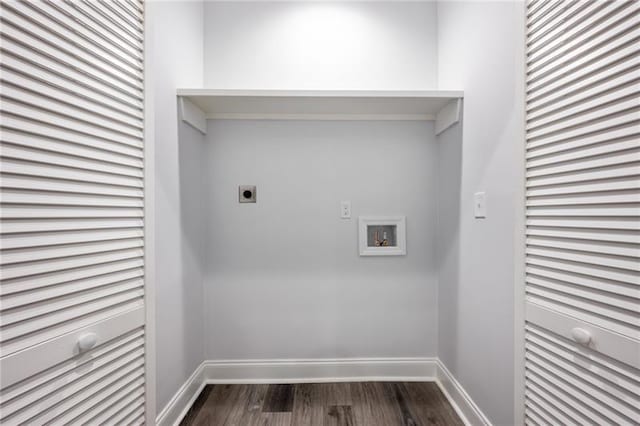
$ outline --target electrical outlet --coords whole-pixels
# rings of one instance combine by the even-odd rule
[[[474,214],[475,218],[487,218],[487,203],[486,196],[485,192],[478,192],[474,194]]]
[[[256,193],[257,189],[255,185],[239,185],[239,203],[256,203]]]
[[[351,205],[350,201],[342,201],[341,204],[341,218],[346,219],[350,219],[351,217]]]

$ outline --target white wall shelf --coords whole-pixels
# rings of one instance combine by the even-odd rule
[[[349,90],[339,91],[317,90],[229,90],[207,89],[178,89],[177,94],[181,99],[181,114],[183,120],[205,133],[207,119],[267,119],[290,120],[423,120],[436,121],[436,134],[441,132],[459,120],[460,112],[460,102],[463,97],[463,91],[447,90],[415,91],[367,91]]]

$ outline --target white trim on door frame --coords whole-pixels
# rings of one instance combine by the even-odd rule
[[[517,71],[521,77],[518,81],[520,86],[516,89],[522,94],[522,114],[520,134],[517,149],[517,161],[519,166],[517,170],[517,178],[514,183],[516,187],[515,198],[516,202],[515,209],[514,250],[514,425],[524,425],[525,381],[524,371],[525,351],[525,260],[526,238],[526,149],[526,110],[525,106],[526,94],[525,76],[526,72],[526,5],[524,1],[521,6],[521,45],[522,51],[518,53],[522,60]]]
[[[153,80],[154,76],[152,58],[153,45],[152,40],[153,19],[149,19],[149,4],[145,4],[144,12],[145,16],[144,25],[144,156],[144,215],[145,219],[144,236],[145,253],[144,258],[145,302],[145,402],[145,423],[150,425],[154,424],[156,415],[156,327],[155,314],[156,310],[155,297],[155,192],[155,148]]]

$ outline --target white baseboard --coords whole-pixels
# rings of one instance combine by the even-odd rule
[[[156,426],[169,426],[178,425],[189,409],[193,404],[200,393],[206,382],[204,374],[203,363],[198,366],[192,374],[171,399],[158,415],[156,418]]]
[[[436,358],[361,358],[359,359],[316,359],[294,360],[235,360],[205,361],[203,364],[208,383],[228,383],[232,384],[247,383],[308,383],[362,381],[435,381],[437,372]]]
[[[481,410],[442,362],[438,358],[437,363],[437,382],[440,388],[450,403],[466,425],[474,425],[491,426],[491,423]]]
[[[173,426],[178,425],[201,391],[205,384],[223,383],[228,384],[350,382],[377,381],[436,381],[459,415],[468,425],[491,425],[486,418],[442,363],[436,358],[359,358],[355,359],[256,360],[234,360],[204,361],[178,391],[156,418],[156,425],[161,426]]]

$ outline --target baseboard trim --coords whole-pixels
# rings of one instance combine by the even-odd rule
[[[203,364],[207,383],[227,383],[234,384],[257,383],[309,383],[359,381],[435,381],[437,372],[436,358],[362,358],[356,359],[255,360],[229,360],[207,361]]]
[[[450,372],[442,362],[438,358],[437,363],[437,383],[444,394],[457,413],[466,425],[474,425],[491,426],[491,422],[484,414],[461,385]]]
[[[200,393],[206,382],[204,374],[204,363],[201,363],[187,380],[180,388],[157,416],[156,421],[156,426],[171,426],[178,425],[189,409],[193,404]]]
[[[320,383],[325,382],[402,381],[435,381],[441,389],[456,411],[467,425],[483,425],[490,426],[490,422],[438,358],[349,358],[351,359],[257,360],[212,360],[204,361],[185,382],[156,418],[156,425],[161,426],[177,426],[185,415],[206,384]]]

